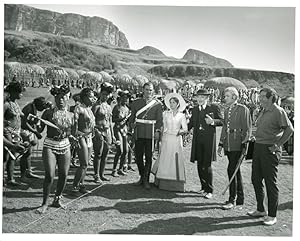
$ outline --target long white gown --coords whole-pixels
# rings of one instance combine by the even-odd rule
[[[163,114],[163,133],[162,140],[159,157],[152,167],[152,172],[155,176],[155,181],[158,186],[161,189],[173,191],[184,191],[184,186],[186,179],[183,150],[182,135],[177,136],[178,131],[181,129],[187,132],[187,122],[184,114],[179,112],[174,116],[172,111],[165,111]],[[178,158],[175,157],[178,155]]]

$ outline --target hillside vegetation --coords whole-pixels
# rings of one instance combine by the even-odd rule
[[[282,95],[294,95],[294,75],[289,73],[244,69],[210,66],[206,63],[196,64],[194,60],[178,59],[166,56],[159,50],[149,46],[147,46],[139,50],[117,47],[105,44],[100,44],[89,41],[66,36],[58,36],[48,33],[25,31],[19,31],[5,30],[4,42],[5,48],[5,61],[15,61],[23,63],[31,63],[39,65],[54,65],[67,68],[99,72],[103,70],[121,74],[126,73],[132,76],[137,75],[143,75],[149,78],[164,78],[169,77],[180,78],[186,80],[195,79],[200,81],[206,79],[225,76],[235,78],[244,82],[247,87],[258,87],[266,84],[273,87]]]

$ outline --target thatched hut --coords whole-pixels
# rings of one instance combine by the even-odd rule
[[[283,97],[281,100],[281,105],[284,106],[290,107],[290,108],[294,109],[294,97],[290,96],[286,96],[288,97]]]
[[[132,78],[137,81],[139,85],[139,86],[143,86],[145,83],[149,82],[148,78],[144,76],[140,75],[137,75]]]
[[[79,76],[80,77],[86,73],[87,73],[87,71],[81,70],[76,70],[76,71]]]
[[[180,84],[179,86],[179,83],[173,80],[161,79],[160,78],[160,82],[159,87],[164,90],[174,91],[178,89],[176,88],[179,88]]]
[[[84,84],[88,86],[99,85],[103,82],[103,78],[101,74],[96,72],[90,71],[87,72],[80,77],[84,83]]]
[[[119,84],[122,85],[130,85],[132,81],[132,77],[128,74],[122,74],[120,79],[119,80]]]
[[[77,80],[79,79],[79,75],[76,71],[76,70],[68,68],[63,68],[68,74],[69,79],[72,80]]]
[[[37,81],[41,78],[42,78],[45,73],[44,69],[41,67],[37,65],[33,64],[27,64],[16,62],[5,62],[4,65],[4,76],[5,82],[10,82],[13,78],[15,75],[18,81],[31,82]]]
[[[217,88],[221,90],[222,90],[230,86],[236,87],[238,90],[241,89],[246,90],[247,88],[242,82],[236,79],[229,77],[216,77],[211,79],[210,79],[204,83],[204,87],[209,88]]]
[[[113,82],[113,77],[111,75],[104,71],[101,71],[100,73],[102,76],[104,82],[114,83]]]
[[[46,70],[45,75],[46,73],[46,78],[50,80],[50,82],[54,85],[60,85],[66,82],[69,77],[69,76],[66,70],[60,67],[56,66],[50,66],[52,67],[47,67]]]

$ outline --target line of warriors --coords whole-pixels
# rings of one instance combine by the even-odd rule
[[[21,182],[26,182],[30,178],[40,178],[32,172],[31,163],[31,156],[34,148],[43,137],[42,132],[47,132],[43,142],[42,157],[45,174],[43,188],[43,202],[38,212],[42,213],[46,212],[51,187],[54,180],[56,165],[58,170],[58,180],[55,195],[52,206],[61,207],[62,193],[65,187],[72,158],[77,154],[79,163],[74,176],[72,193],[89,193],[85,185],[85,179],[88,166],[92,159],[94,171],[94,182],[99,184],[110,179],[104,173],[109,152],[115,143],[116,151],[114,157],[112,176],[126,175],[127,171],[135,171],[132,166],[132,144],[131,137],[128,133],[127,121],[130,115],[130,111],[128,107],[130,95],[128,91],[119,90],[116,105],[112,108],[109,100],[115,87],[109,83],[102,83],[100,93],[96,93],[92,88],[84,88],[72,97],[76,101],[74,106],[69,106],[71,93],[69,85],[52,86],[50,92],[54,99],[54,104],[46,101],[45,97],[38,97],[21,109],[17,102],[25,91],[24,86],[19,82],[15,81],[10,83],[5,87],[4,106],[4,165],[7,175],[4,185],[11,186],[21,185],[15,180],[14,172],[16,161],[20,161]]]

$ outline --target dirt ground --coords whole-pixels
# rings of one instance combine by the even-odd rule
[[[278,236],[292,236],[293,196],[293,161],[291,157],[285,156],[279,167],[279,177],[280,199],[278,211],[278,222],[275,226],[269,227],[261,225],[262,219],[254,219],[246,215],[247,211],[256,209],[254,193],[250,178],[251,168],[251,160],[244,161],[242,165],[242,172],[244,180],[245,196],[245,205],[229,211],[221,210],[220,205],[228,198],[228,191],[224,196],[221,194],[227,182],[226,171],[227,159],[221,158],[213,163],[214,185],[214,196],[210,201],[201,197],[196,193],[200,188],[196,165],[186,160],[186,171],[187,177],[186,192],[179,193],[160,190],[153,186],[150,192],[132,184],[138,180],[138,172],[131,172],[126,176],[111,178],[111,181],[99,186],[93,183],[93,168],[89,166],[86,184],[89,190],[94,190],[91,194],[82,197],[74,196],[70,192],[74,175],[75,168],[71,168],[68,178],[68,183],[64,195],[63,203],[67,204],[67,210],[50,208],[44,216],[35,213],[35,209],[42,203],[42,180],[36,180],[17,188],[6,188],[3,193],[3,210],[2,229],[3,233],[30,233],[85,234],[156,234],[215,235]],[[43,168],[39,151],[33,158],[34,172],[42,176]],[[110,175],[112,166],[112,153],[106,168],[106,174]],[[189,157],[189,148],[185,148],[185,156]],[[54,182],[52,196],[55,190]],[[19,171],[17,166],[17,176]]]
[[[278,221],[276,225],[269,227],[262,225],[262,219],[253,218],[246,215],[247,211],[256,209],[256,205],[253,187],[251,183],[251,160],[243,161],[242,170],[245,194],[245,205],[228,211],[221,210],[221,204],[228,199],[228,190],[225,196],[221,194],[228,181],[226,172],[227,160],[224,156],[213,163],[214,187],[214,195],[212,199],[208,200],[201,197],[197,193],[200,189],[200,185],[195,164],[189,162],[190,150],[189,146],[184,149],[187,180],[185,193],[179,193],[160,190],[153,186],[150,190],[146,190],[139,186],[132,185],[139,179],[136,165],[134,165],[136,172],[131,172],[126,176],[111,178],[111,182],[106,182],[100,187],[93,182],[93,167],[89,166],[86,183],[87,187],[93,193],[83,196],[73,196],[70,192],[74,175],[75,168],[70,169],[67,185],[64,194],[63,203],[67,206],[66,210],[61,209],[49,208],[45,215],[36,214],[35,210],[42,203],[42,186],[43,180],[35,180],[16,188],[7,188],[3,190],[2,203],[3,207],[2,214],[2,234],[16,233],[63,234],[116,234],[197,235],[224,236],[274,236],[289,237],[293,235],[293,158],[285,154],[280,163],[278,176],[280,193],[278,212]],[[44,176],[40,150],[34,153],[32,160],[34,173]],[[108,176],[112,170],[112,152],[105,171]],[[16,176],[19,176],[19,165],[16,165]],[[55,190],[56,180],[52,192],[51,201]]]

